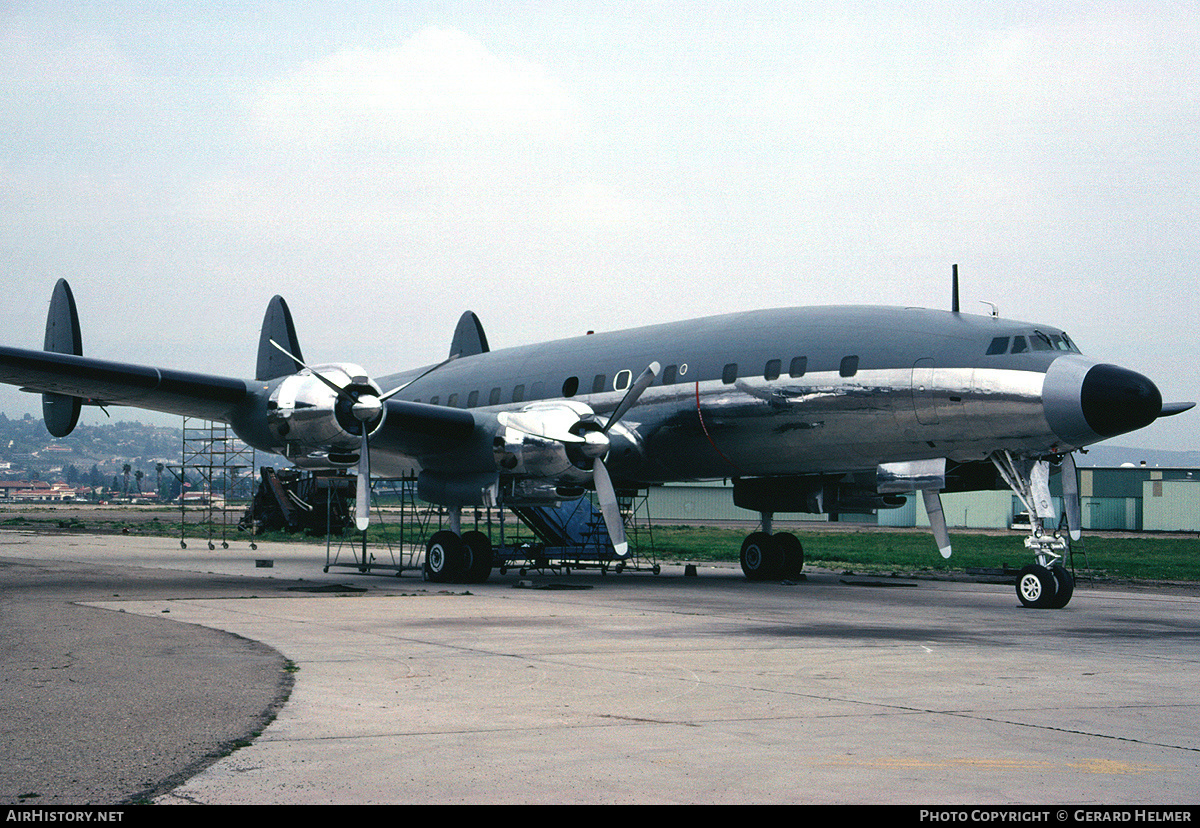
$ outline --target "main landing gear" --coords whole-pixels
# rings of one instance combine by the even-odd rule
[[[740,559],[742,569],[747,579],[753,581],[796,579],[801,578],[804,561],[803,545],[794,534],[787,532],[771,533],[771,517],[769,513],[762,513],[763,531],[751,533],[742,544]]]
[[[493,565],[493,548],[488,536],[481,532],[471,531],[461,534],[451,531],[442,530],[434,533],[427,542],[424,572],[426,580],[441,583],[483,583],[489,578]]]

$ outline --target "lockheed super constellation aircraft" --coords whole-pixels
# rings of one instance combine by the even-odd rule
[[[452,531],[435,533],[427,546],[425,572],[433,580],[484,580],[492,568],[492,549],[481,533],[461,534],[460,509],[473,506],[551,504],[595,491],[616,559],[629,554],[615,490],[675,481],[732,478],[735,504],[762,514],[762,529],[748,535],[740,551],[743,570],[750,579],[788,578],[804,564],[801,544],[792,533],[770,533],[774,513],[852,513],[899,506],[905,493],[921,492],[938,547],[946,558],[951,550],[939,493],[1011,487],[1033,517],[1027,545],[1036,559],[1017,576],[1017,596],[1026,607],[1065,607],[1074,581],[1060,561],[1068,541],[1043,525],[1057,519],[1048,486],[1051,464],[1062,466],[1068,533],[1078,540],[1080,523],[1077,477],[1071,451],[1192,408],[1194,403],[1163,404],[1159,390],[1145,376],[1083,356],[1066,333],[1054,327],[959,312],[956,281],[952,312],[896,307],[807,307],[744,312],[491,351],[477,316],[462,314],[446,362],[373,379],[354,364],[305,365],[287,304],[276,295],[266,309],[253,381],[84,358],[77,310],[69,286],[60,279],[51,300],[43,351],[0,347],[0,380],[43,395],[44,420],[52,435],[63,437],[74,429],[83,403],[129,406],[226,422],[248,444],[307,468],[358,468],[358,528],[367,527],[369,475],[417,477],[419,498],[450,509]]]

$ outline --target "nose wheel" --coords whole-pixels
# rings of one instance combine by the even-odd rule
[[[1066,606],[1073,594],[1074,586],[1074,578],[1066,568],[1057,563],[1048,567],[1041,564],[1032,564],[1023,568],[1018,575],[1016,586],[1017,595],[1022,605],[1028,608],[1043,608],[1060,609]]]
[[[1075,583],[1073,575],[1060,562],[1068,548],[1066,539],[1057,534],[1046,536],[1035,526],[1033,533],[1026,541],[1026,547],[1034,551],[1037,562],[1024,567],[1019,573],[1015,584],[1017,596],[1023,606],[1029,608],[1040,608],[1060,609],[1068,604],[1073,594]]]

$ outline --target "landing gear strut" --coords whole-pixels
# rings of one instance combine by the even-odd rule
[[[1001,475],[1025,506],[1030,517],[1030,536],[1025,539],[1025,545],[1034,555],[1036,563],[1021,568],[1015,586],[1018,599],[1024,607],[1060,609],[1068,604],[1073,594],[1075,577],[1061,563],[1069,552],[1070,540],[1056,531],[1047,536],[1042,520],[1056,518],[1049,492],[1049,463],[1046,459],[1016,458],[1008,452],[996,452],[990,457]],[[1068,520],[1072,525],[1070,535],[1077,538],[1078,504],[1071,502],[1072,492],[1077,501],[1077,488],[1073,479],[1064,483],[1064,495],[1067,500]],[[1077,474],[1068,454],[1062,468],[1064,476]]]

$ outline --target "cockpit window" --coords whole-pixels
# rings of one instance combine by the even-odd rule
[[[1047,333],[1035,330],[1030,335],[1004,336],[992,338],[986,353],[990,355],[998,355],[1007,353],[1018,354],[1030,351],[1059,351],[1079,354],[1079,350],[1065,333]],[[1011,339],[1011,351],[1009,345]]]

